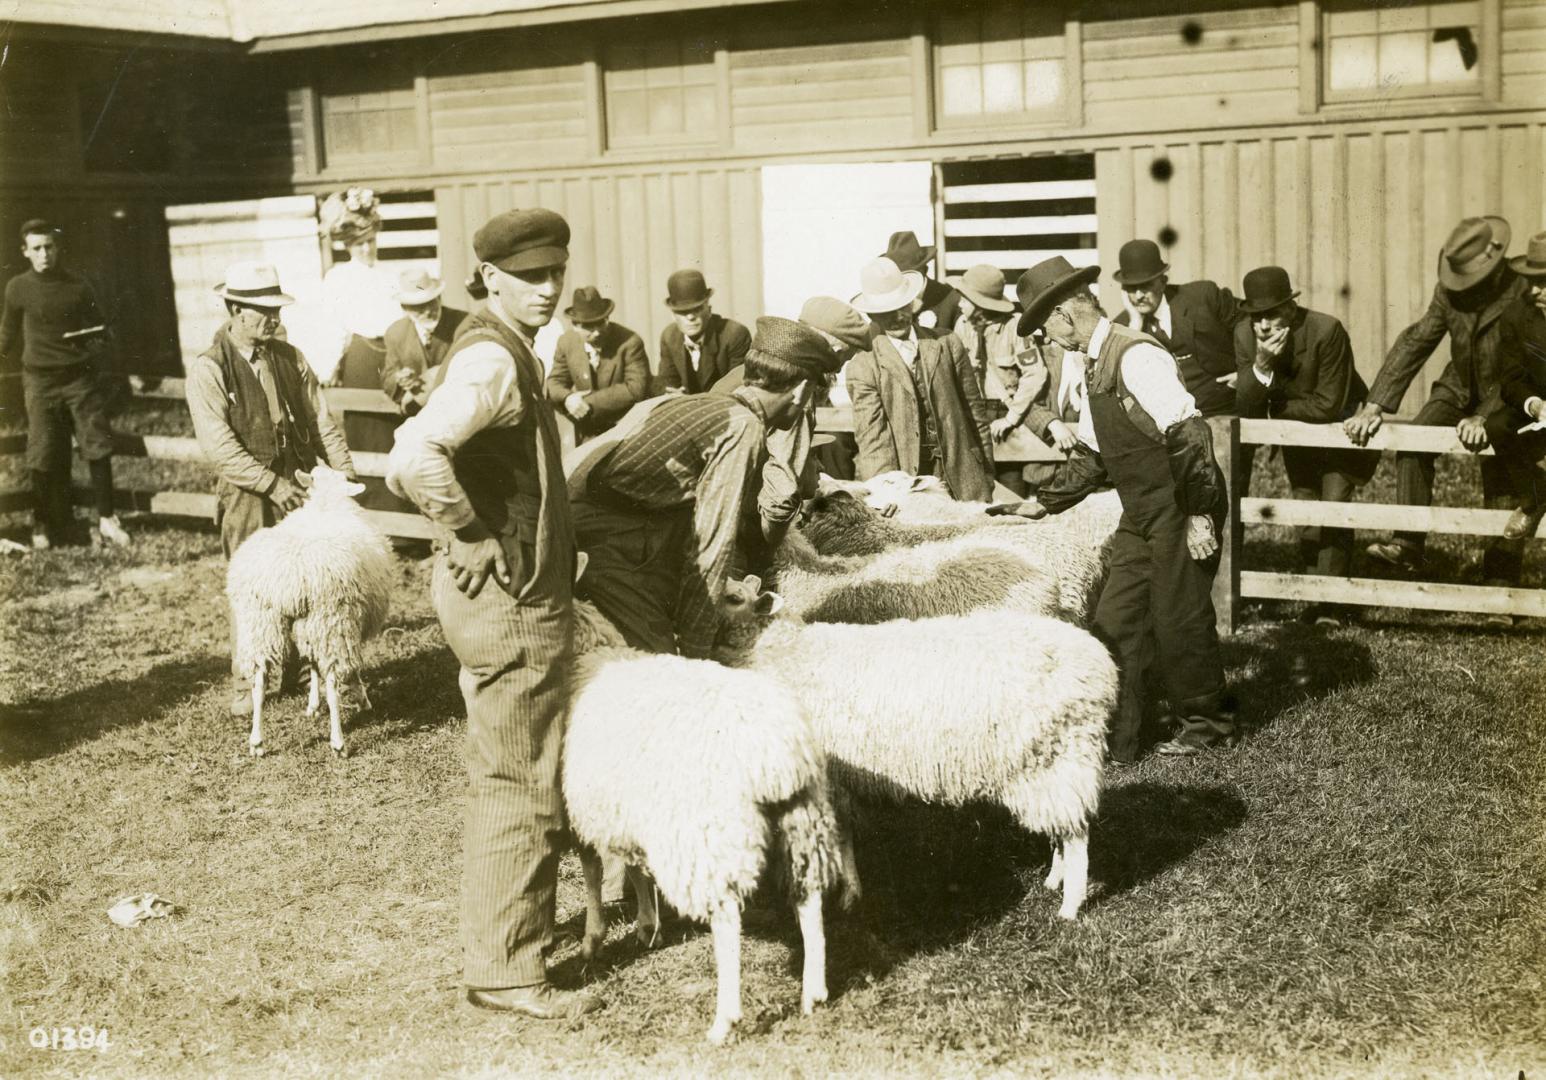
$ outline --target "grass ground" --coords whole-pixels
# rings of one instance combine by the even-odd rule
[[[829,914],[831,1005],[809,1019],[798,1015],[798,936],[791,916],[771,905],[754,911],[745,953],[748,1032],[722,1052],[700,1044],[713,1006],[713,955],[705,930],[676,924],[651,951],[616,929],[603,962],[585,967],[576,952],[581,900],[577,864],[563,862],[556,976],[597,989],[609,1007],[580,1026],[525,1024],[458,1005],[457,900],[464,723],[451,660],[426,603],[426,565],[403,561],[392,626],[369,647],[367,675],[377,709],[351,726],[352,758],[336,762],[296,696],[280,700],[266,729],[270,757],[247,757],[244,725],[228,718],[222,564],[213,533],[139,523],[133,550],[66,549],[0,562],[0,1075],[201,1076],[772,1074],[1279,1076],[1533,1076],[1546,1067],[1546,768],[1541,627],[1481,632],[1462,618],[1377,611],[1341,630],[1316,631],[1263,609],[1225,647],[1248,739],[1234,754],[1113,771],[1092,840],[1092,899],[1079,923],[1063,925],[1039,883],[1048,849],[991,808],[872,807],[858,841],[867,900],[856,914]],[[109,924],[104,911],[119,896],[151,889],[183,906],[179,915],[127,931]],[[110,1032],[107,1051],[33,1050],[30,1031],[87,1025]],[[1269,535],[1250,551],[1253,566],[1288,562],[1292,553]],[[1467,550],[1455,548],[1455,571],[1474,574]]]

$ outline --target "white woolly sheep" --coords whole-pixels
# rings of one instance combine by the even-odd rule
[[[253,756],[263,756],[262,715],[266,672],[280,668],[292,646],[311,670],[306,715],[315,715],[319,705],[319,674],[324,683],[330,718],[330,744],[336,755],[346,754],[339,708],[338,687],[360,674],[363,642],[380,631],[388,614],[393,572],[389,542],[368,520],[354,499],[365,487],[320,463],[309,474],[297,471],[296,480],[310,490],[305,504],[275,525],[255,532],[233,553],[227,575],[227,591],[233,619],[237,670],[252,677],[253,715],[249,746]],[[360,676],[361,701],[370,705]]]
[[[836,783],[846,789],[889,798],[904,794],[952,806],[985,799],[1003,804],[1024,827],[1053,839],[1053,861],[1045,886],[1063,889],[1060,917],[1075,919],[1087,890],[1088,828],[1100,795],[1108,720],[1117,703],[1118,673],[1109,652],[1090,633],[1057,619],[1003,611],[865,626],[806,623],[785,616],[759,620],[776,609],[776,594],[756,592],[755,578],[728,587],[722,600],[726,614],[722,659],[778,678],[795,691],[827,756]]]
[[[799,530],[823,555],[872,556],[915,545],[933,545],[933,550],[944,552],[942,544],[999,547],[1017,552],[1057,581],[1060,604],[1071,616],[1084,621],[1091,616],[1107,571],[1110,543],[1122,511],[1114,493],[1100,493],[1062,514],[1032,522],[1018,517],[992,517],[982,514],[961,521],[920,523],[885,516],[846,490],[831,490],[805,503]],[[1011,527],[995,524],[1004,521],[1015,522]]]
[[[825,763],[806,719],[792,693],[771,678],[707,661],[644,653],[628,647],[614,627],[588,602],[576,602],[576,657],[570,669],[571,711],[565,740],[563,787],[571,827],[580,841],[587,888],[585,955],[598,950],[607,930],[601,896],[601,850],[626,858],[639,904],[639,937],[649,941],[658,925],[653,889],[633,867],[646,866],[669,904],[688,917],[711,923],[718,974],[717,1009],[707,1038],[720,1044],[740,1018],[740,907],[756,887],[772,843],[781,848],[804,942],[802,1009],[806,1014],[827,998],[822,895],[843,883],[847,904],[858,887],[851,854],[842,841],[828,793]]]

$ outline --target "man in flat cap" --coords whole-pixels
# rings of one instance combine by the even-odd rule
[[[1363,446],[1382,424],[1383,414],[1398,411],[1407,389],[1443,338],[1450,337],[1450,359],[1412,423],[1454,428],[1461,443],[1476,453],[1487,447],[1486,417],[1501,405],[1499,358],[1502,313],[1526,291],[1526,282],[1507,265],[1510,225],[1498,216],[1463,219],[1446,240],[1437,263],[1439,281],[1425,315],[1401,333],[1390,348],[1363,407],[1343,424],[1353,444]],[[1432,454],[1397,453],[1397,502],[1414,505],[1431,505],[1435,465]],[[1402,532],[1390,540],[1371,543],[1366,550],[1370,556],[1406,572],[1421,568],[1427,534]],[[1493,584],[1517,584],[1522,568],[1522,545],[1515,539],[1490,544],[1483,558],[1484,574]],[[1495,457],[1483,457],[1480,461],[1484,498],[1490,506],[1512,500],[1506,467]]]
[[[611,319],[616,304],[591,285],[575,289],[571,305],[564,313],[572,328],[559,337],[545,388],[550,401],[573,421],[577,445],[611,428],[634,404],[646,397],[650,375],[649,362],[642,339],[637,333]]]
[[[576,555],[556,422],[543,390],[543,369],[532,349],[537,331],[551,320],[563,289],[571,230],[562,217],[546,209],[500,213],[476,231],[474,247],[489,303],[468,318],[444,362],[445,375],[420,412],[400,426],[388,466],[389,485],[452,535],[432,574],[432,600],[447,640],[461,665],[460,683],[468,710],[469,792],[466,823],[462,926],[466,995],[473,1005],[544,1019],[571,1019],[601,1007],[593,994],[557,989],[547,979],[542,952],[552,939],[558,860],[566,826],[558,780],[566,701],[563,678],[573,653],[572,592]]]
[[[750,344],[750,334],[742,324],[713,312],[711,303],[712,291],[700,270],[682,269],[671,274],[667,282],[666,306],[672,312],[673,322],[661,333],[658,382],[665,388],[679,388],[687,393],[704,393],[728,373],[743,362]]]
[[[636,649],[708,658],[719,627],[718,605],[728,575],[757,567],[790,526],[799,503],[790,504],[786,461],[770,461],[769,440],[803,422],[812,398],[832,367],[833,349],[816,330],[785,318],[760,317],[746,360],[743,385],[729,392],[675,396],[643,403],[610,432],[584,447],[569,475],[578,542],[590,559],[579,587]],[[781,475],[769,484],[770,463]]]
[[[1058,255],[1028,270],[1020,285],[1027,302],[1018,327],[1023,336],[1040,327],[1056,345],[1088,356],[1087,401],[1077,432],[1080,442],[1095,451],[1117,489],[1124,511],[1112,544],[1109,573],[1094,615],[1095,628],[1112,647],[1123,673],[1120,707],[1109,739],[1113,759],[1126,763],[1138,757],[1142,727],[1142,682],[1152,659],[1180,730],[1156,751],[1186,757],[1235,743],[1235,724],[1223,707],[1224,677],[1210,588],[1218,565],[1218,534],[1227,506],[1223,477],[1214,458],[1210,431],[1178,375],[1174,359],[1155,339],[1109,321],[1087,286],[1098,277],[1099,267],[1076,269]]]

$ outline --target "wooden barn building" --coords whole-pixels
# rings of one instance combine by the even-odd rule
[[[1308,305],[1337,314],[1349,325],[1361,370],[1372,376],[1393,336],[1427,304],[1441,240],[1461,216],[1500,212],[1514,225],[1514,252],[1546,222],[1546,0],[1297,0],[1105,0],[1080,4],[884,1],[869,9],[803,0],[745,3],[734,0],[312,0],[31,0],[12,11],[0,67],[0,232],[17,270],[16,224],[41,213],[67,226],[74,264],[96,277],[114,310],[126,369],[170,372],[206,344],[195,309],[224,260],[286,244],[315,247],[310,197],[356,183],[390,194],[387,255],[439,260],[454,300],[471,261],[471,234],[491,212],[536,203],[562,211],[575,229],[570,285],[595,284],[618,301],[617,317],[653,340],[665,323],[664,278],[678,266],[701,266],[715,290],[715,308],[745,321],[816,292],[853,293],[859,267],[898,228],[938,243],[945,273],[985,260],[1014,273],[1053,251],[1114,268],[1118,246],[1139,235],[1165,243],[1176,281],[1205,276],[1237,288],[1244,271],[1266,262],[1287,266]]]

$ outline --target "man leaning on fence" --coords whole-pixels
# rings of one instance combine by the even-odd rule
[[[1535,534],[1546,507],[1546,231],[1531,238],[1526,255],[1510,260],[1510,269],[1528,282],[1527,292],[1510,304],[1503,314],[1499,354],[1502,403],[1487,419],[1488,438],[1511,478],[1521,503],[1504,527],[1504,538],[1523,541]]]
[[[228,315],[209,349],[189,363],[186,387],[187,404],[201,450],[216,471],[216,519],[227,558],[256,530],[271,525],[304,502],[304,491],[293,481],[296,470],[310,470],[319,461],[352,476],[354,468],[343,433],[328,410],[310,366],[296,348],[276,338],[280,325],[280,309],[294,300],[282,291],[276,269],[268,264],[242,262],[231,265],[215,291],[224,300]],[[233,666],[232,715],[243,715],[251,711],[250,687]]]

